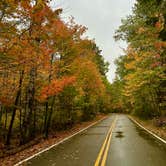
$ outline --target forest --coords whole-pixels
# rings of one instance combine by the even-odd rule
[[[116,77],[113,83],[108,82],[107,75],[109,63],[104,60],[100,49],[94,41],[85,36],[87,28],[76,23],[72,17],[68,21],[64,21],[61,17],[62,9],[52,9],[50,5],[50,0],[1,0],[0,3],[0,149],[11,149],[28,143],[38,138],[42,138],[47,139],[51,132],[68,129],[77,123],[90,120],[100,113],[108,113],[115,112],[130,113],[146,119],[151,119],[155,117],[159,117],[166,116],[166,86],[166,64],[166,4],[166,0],[138,0],[133,9],[133,13],[121,21],[122,23],[115,33],[115,40],[126,40],[128,47],[124,51],[125,55],[121,55],[115,62],[117,67],[116,72]]]
[[[115,110],[119,110],[134,114],[145,119],[151,119],[155,117],[160,117],[166,116],[166,50],[166,0],[137,0],[137,2],[133,8],[131,15],[122,20],[122,23],[118,30],[115,33],[115,40],[125,40],[128,46],[126,50],[124,50],[124,55],[119,57],[115,62],[117,67],[116,74],[116,78],[112,86],[112,94],[114,97],[113,99]]]
[[[108,64],[101,55],[101,51],[96,45],[94,40],[91,40],[86,37],[82,37],[86,31],[86,27],[76,24],[73,18],[69,18],[68,22],[64,22],[61,18],[62,9],[53,10],[50,5],[48,0],[41,0],[37,1],[27,0],[1,0],[0,3],[0,138],[1,148],[5,148],[10,149],[19,145],[23,145],[38,137],[47,138],[51,131],[66,129],[79,122],[89,120],[93,118],[100,112],[104,113],[110,111],[110,95],[109,91],[110,85],[106,77],[106,73],[108,69]]]

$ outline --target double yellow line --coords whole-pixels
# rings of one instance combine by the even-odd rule
[[[100,166],[98,165],[105,166],[107,157],[110,144],[112,135],[112,132],[116,122],[116,116],[108,132],[104,142],[101,148],[97,158],[94,166]]]

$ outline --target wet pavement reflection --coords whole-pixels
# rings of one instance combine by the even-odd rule
[[[114,128],[112,134],[111,142],[110,147],[108,153],[106,164],[108,166],[166,166],[166,145],[161,142],[136,125],[125,115],[112,115],[108,118],[104,120],[96,125],[77,135],[65,142],[47,151],[23,164],[23,165],[34,166],[93,166],[110,127],[115,117],[116,116],[117,120]]]
[[[134,123],[125,115],[119,115],[118,118],[116,125],[114,129],[113,136],[111,141],[111,145],[109,150],[109,154],[107,160],[107,165],[120,166],[165,166],[166,164],[166,145],[155,138],[148,133],[144,130],[139,127]]]

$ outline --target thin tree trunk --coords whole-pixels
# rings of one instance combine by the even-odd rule
[[[52,99],[51,107],[49,112],[47,121],[45,134],[45,138],[48,138],[49,130],[51,123],[51,121],[53,110],[54,105],[55,101],[55,95]]]
[[[45,109],[44,122],[43,133],[47,132],[46,131],[47,122],[48,112],[48,100],[45,105]]]
[[[14,105],[14,108],[12,108],[12,115],[8,131],[7,135],[6,144],[6,145],[10,145],[11,134],[12,132],[14,122],[16,113],[17,107],[19,103],[19,98],[21,94],[22,83],[23,81],[24,71],[21,71],[20,74],[19,86],[16,97]]]
[[[33,67],[30,72],[30,77],[27,94],[28,96],[27,106],[28,108],[27,118],[25,120],[24,124],[24,128],[25,138],[24,143],[28,141],[35,136],[36,133],[33,132],[34,128],[33,129],[34,125],[34,121],[33,123],[34,117],[33,119],[33,114],[35,111],[35,102],[34,104],[35,98],[35,85],[36,75],[37,69],[34,67]]]
[[[5,124],[4,127],[6,131],[8,118],[7,113],[7,107],[5,110]]]

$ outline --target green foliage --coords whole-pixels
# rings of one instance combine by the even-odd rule
[[[148,118],[152,118],[156,116],[161,116],[163,113],[165,108],[162,107],[166,93],[162,91],[166,79],[165,74],[165,55],[166,41],[164,36],[166,29],[166,10],[165,12],[166,2],[163,0],[158,1],[156,0],[151,0],[145,1],[141,0],[137,0],[137,1],[133,9],[133,14],[122,20],[122,24],[116,32],[115,37],[116,40],[126,40],[128,43],[128,47],[126,51],[126,55],[120,57],[116,62],[117,68],[116,75],[122,87],[116,87],[116,80],[112,85],[118,92],[120,88],[120,98],[115,95],[114,100],[118,98],[118,101],[122,101],[122,107],[127,110],[127,107],[130,108],[130,111],[141,117]]]

